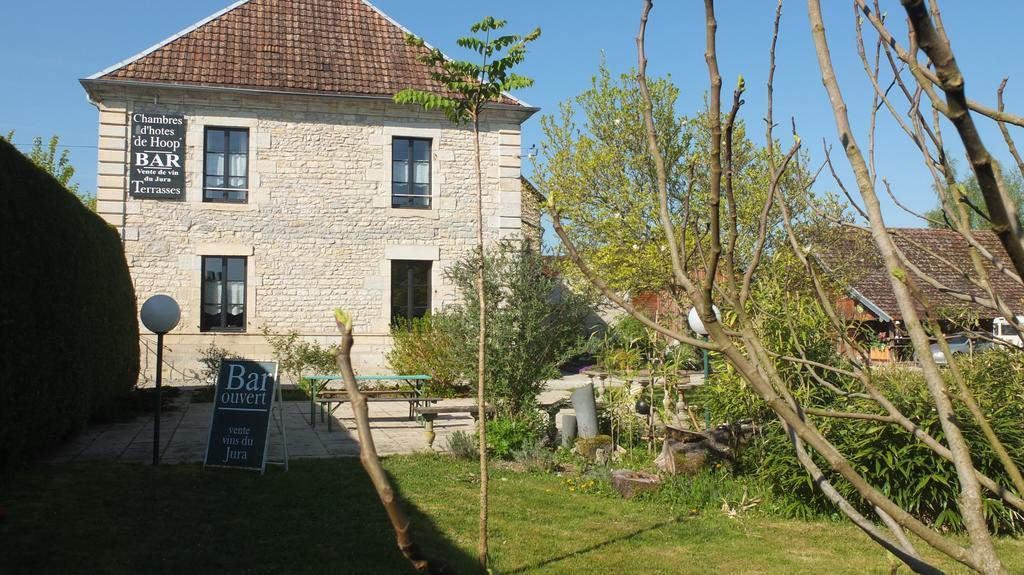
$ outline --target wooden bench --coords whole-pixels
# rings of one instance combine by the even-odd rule
[[[378,401],[382,398],[389,397],[405,398],[406,399],[418,397],[418,393],[416,389],[387,388],[389,389],[380,389],[362,390],[361,392],[367,399],[367,401]],[[320,419],[322,423],[325,417],[324,410],[325,404],[335,403],[333,402],[323,402],[318,399],[331,399],[335,398],[347,400],[348,396],[348,389],[340,388],[329,388],[320,390],[317,394],[316,403],[320,405]],[[410,407],[409,416],[411,420],[414,417],[413,412],[413,405],[410,401]],[[331,413],[339,407],[335,406],[331,409]]]
[[[423,397],[415,396],[397,397],[379,397],[371,396],[366,398],[366,402],[408,402],[410,409],[410,420],[414,417],[416,410],[422,408],[426,408],[430,404],[434,404],[442,400],[442,398],[430,397]],[[321,422],[326,416],[328,427],[328,432],[332,431],[333,419],[333,414],[342,404],[350,401],[350,397],[346,394],[342,395],[335,395],[333,393],[331,397],[318,397],[315,401],[320,406],[321,414]],[[366,395],[367,391],[362,393]]]
[[[432,445],[436,435],[435,434],[433,425],[436,418],[441,415],[467,413],[471,415],[476,422],[478,419],[478,405],[459,405],[457,406],[432,406],[416,407],[415,411],[418,416],[422,418],[425,424],[424,431],[424,436],[428,444],[428,448],[432,449]],[[489,414],[494,412],[493,406],[486,406],[485,411]]]
[[[360,392],[370,400],[373,398],[394,396],[400,398],[410,398],[419,396],[415,390],[405,389],[376,389],[374,390],[364,390]],[[348,391],[344,389],[326,389],[318,392],[316,397],[321,398],[348,397]]]
[[[365,390],[363,394],[369,398],[379,395],[396,395],[410,397],[425,395],[424,388],[431,380],[431,376],[423,375],[395,375],[391,376],[371,375],[355,376],[357,384],[368,384],[384,382],[394,382],[398,384],[396,388],[373,389]],[[302,377],[308,384],[310,400],[310,426],[315,428],[317,405],[317,396],[322,393],[329,396],[340,396],[347,397],[347,390],[343,388],[327,388],[333,383],[342,382],[343,378],[339,375],[315,375]],[[322,421],[324,416],[323,405],[320,405]],[[411,403],[410,405],[410,418],[414,417]],[[403,385],[408,387],[402,389]]]

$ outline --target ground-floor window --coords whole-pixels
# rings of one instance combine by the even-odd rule
[[[246,283],[246,257],[203,256],[202,260],[201,321],[201,331],[245,331]]]
[[[392,260],[391,269],[391,315],[392,321],[399,319],[410,319],[422,317],[429,312],[431,305],[431,261],[397,260]]]

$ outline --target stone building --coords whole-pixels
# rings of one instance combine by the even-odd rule
[[[416,58],[427,50],[405,44],[408,31],[364,0],[242,0],[143,52],[80,81],[99,112],[97,211],[120,232],[140,303],[157,292],[171,295],[181,304],[182,322],[165,338],[167,359],[178,369],[193,368],[198,349],[212,342],[244,357],[267,358],[271,352],[260,329],[281,333],[293,331],[328,344],[337,339],[331,311],[340,306],[353,313],[357,336],[354,359],[364,372],[383,371],[391,318],[420,315],[460,297],[444,277],[443,270],[475,246],[475,185],[472,131],[466,126],[452,126],[442,114],[394,104],[391,97],[404,87],[443,92]],[[520,125],[538,110],[508,95],[485,111],[481,125],[486,240],[523,237],[524,190],[520,175]],[[143,329],[143,346],[152,339]]]
[[[977,284],[972,277],[974,266],[969,245],[958,232],[946,229],[918,228],[889,228],[888,232],[914,275],[916,290],[920,295],[914,302],[919,317],[929,316],[937,320],[945,334],[967,331],[987,332],[997,339],[1020,338],[998,313],[969,299],[987,299],[990,295]],[[829,275],[845,284],[844,294],[837,298],[836,310],[844,319],[860,322],[864,329],[850,335],[866,340],[871,359],[877,361],[910,360],[914,352],[890,279],[890,273],[868,233],[850,229],[846,234],[836,237],[822,247],[816,258]],[[986,272],[992,287],[1006,305],[1017,314],[1024,312],[1024,286],[988,263]],[[999,261],[1010,261],[997,235],[989,230],[973,230],[973,239]]]

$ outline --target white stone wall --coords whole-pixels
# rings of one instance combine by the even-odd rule
[[[92,89],[100,111],[98,212],[120,230],[140,303],[155,293],[168,293],[182,305],[182,322],[165,340],[169,348],[166,357],[178,369],[195,368],[196,349],[212,341],[248,358],[268,358],[271,354],[259,329],[264,325],[279,333],[292,330],[330,344],[336,337],[331,310],[341,306],[353,314],[357,336],[354,360],[364,373],[385,371],[383,360],[390,314],[390,259],[432,260],[432,306],[437,309],[459,297],[442,272],[475,246],[475,184],[472,131],[466,127],[454,127],[441,116],[381,100],[235,93],[174,89],[104,87]],[[179,113],[186,115],[186,200],[134,200],[126,194],[126,125],[132,111]],[[485,230],[487,240],[521,237],[520,122],[529,114],[495,109],[481,126]],[[201,257],[205,255],[247,256],[246,333],[201,333],[199,327]],[[249,201],[245,204],[202,203],[203,137],[206,126],[249,128]],[[391,209],[391,140],[395,135],[432,138],[432,209]]]

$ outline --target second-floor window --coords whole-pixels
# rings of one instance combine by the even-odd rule
[[[248,167],[249,129],[229,128],[207,128],[205,132],[203,198],[204,202],[226,202],[245,203],[248,198]]]
[[[431,208],[431,139],[394,137],[392,141],[392,207],[411,208]]]

